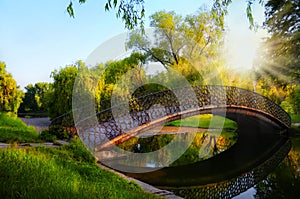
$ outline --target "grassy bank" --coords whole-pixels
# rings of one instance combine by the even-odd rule
[[[54,148],[39,148],[17,149],[8,149],[0,151],[0,185],[0,192],[1,198],[90,198],[158,198],[150,194],[144,192],[139,186],[120,177],[108,171],[100,169],[95,162],[94,158],[85,148],[77,138],[71,144],[58,149]]]
[[[201,114],[203,115],[198,115],[186,118],[181,121],[182,120],[177,120],[170,122],[166,123],[165,126],[175,126],[180,127],[178,126],[190,127],[207,128],[205,129],[211,128],[235,129],[237,129],[237,123],[229,119],[219,116],[214,116],[210,114]]]
[[[4,113],[0,113],[0,142],[12,143],[15,142],[21,143],[24,142],[38,142],[39,140],[39,135],[35,128],[31,126],[27,126],[22,120],[14,116],[10,116]]]
[[[17,148],[0,149],[0,194],[1,198],[26,198],[30,199],[41,198],[76,198],[80,199],[103,198],[160,198],[156,196],[145,192],[136,184],[126,180],[109,171],[100,169],[96,163],[95,158],[91,155],[78,138],[74,138],[70,144],[58,148],[40,147],[30,147],[21,149]],[[30,142],[39,141],[38,133],[32,128],[27,126],[19,119],[4,114],[0,114],[0,137],[1,141],[21,141]]]

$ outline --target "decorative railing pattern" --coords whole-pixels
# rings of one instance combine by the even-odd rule
[[[108,108],[96,114],[98,120],[97,124],[89,121],[93,116],[79,120],[75,125],[80,126],[79,135],[86,145],[92,148],[103,144],[106,142],[133,130],[152,121],[154,121],[169,115],[175,114],[179,114],[185,111],[199,109],[210,109],[231,107],[235,108],[246,109],[258,112],[260,114],[268,117],[283,128],[289,128],[291,124],[290,116],[279,106],[265,97],[251,91],[235,87],[225,86],[195,86],[188,88],[184,87],[171,90],[165,90],[138,97],[134,97],[128,98],[127,103],[112,103],[117,105]],[[108,102],[106,101],[99,105],[107,107]]]

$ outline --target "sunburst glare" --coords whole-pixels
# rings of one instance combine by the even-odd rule
[[[249,31],[237,32],[230,32],[227,34],[227,38],[225,42],[225,53],[227,62],[230,67],[234,69],[241,70],[248,70],[253,68],[254,59],[256,59],[257,51],[263,38],[266,37],[266,33],[264,31],[260,31],[256,32],[248,30]]]

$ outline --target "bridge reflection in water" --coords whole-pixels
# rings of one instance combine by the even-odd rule
[[[163,91],[129,100],[129,114],[119,111],[124,109],[122,104],[109,108],[97,114],[99,121],[96,123],[92,120],[75,116],[75,123],[81,139],[94,154],[107,150],[112,146],[131,138],[146,130],[151,130],[151,128],[173,120],[203,113],[210,113],[225,116],[237,122],[238,126],[238,140],[236,144],[222,153],[206,160],[187,165],[172,167],[167,166],[158,170],[153,170],[146,168],[118,164],[117,158],[113,161],[100,160],[103,164],[120,171],[127,175],[161,188],[173,190],[177,194],[192,198],[199,197],[225,198],[234,196],[252,186],[265,176],[284,158],[290,149],[290,143],[286,133],[291,123],[289,115],[278,106],[266,98],[250,91],[234,87],[210,86],[198,86],[193,88],[196,97],[190,97],[186,88],[180,88],[176,90],[177,94],[183,96],[184,100],[180,102],[176,101],[174,94],[170,91]],[[159,104],[160,108],[153,109],[154,104]]]
[[[239,135],[237,143],[230,148],[216,156],[190,165],[164,168],[153,172],[145,173],[127,173],[125,174],[164,189],[172,190],[177,194],[189,198],[230,198],[248,189],[264,178],[280,163],[290,150],[290,142],[286,135],[282,135],[278,130],[276,135],[273,127],[260,124],[260,121],[253,118],[248,118],[238,131]]]

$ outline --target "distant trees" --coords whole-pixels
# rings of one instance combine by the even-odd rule
[[[48,104],[49,92],[51,92],[51,88],[52,88],[51,84],[46,82],[39,82],[35,84],[34,85],[30,84],[25,87],[26,92],[22,102],[20,106],[19,111],[21,113],[43,113],[47,114],[48,112]]]
[[[6,65],[4,62],[0,62],[0,112],[8,112],[16,114],[20,105],[22,101],[23,92],[19,89],[16,82],[13,78],[11,74],[9,74],[6,70]]]
[[[71,113],[72,109],[72,100],[79,100],[77,101],[82,104],[83,111],[86,104],[83,103],[87,102],[94,103],[96,112],[108,107],[100,107],[100,101],[109,101],[111,98],[113,90],[116,84],[125,73],[134,68],[138,70],[133,79],[127,81],[133,82],[142,80],[145,74],[140,66],[140,64],[144,59],[142,55],[134,52],[131,56],[118,61],[110,61],[104,64],[100,64],[91,68],[87,68],[84,62],[80,61],[77,62],[73,65],[69,65],[64,68],[53,71],[51,75],[54,80],[52,87],[48,95],[49,116],[54,119],[66,113]],[[122,92],[119,93],[120,97],[127,96],[128,94],[128,90],[125,86]],[[68,123],[72,122],[72,115],[67,120]],[[78,99],[72,98],[74,93]]]

